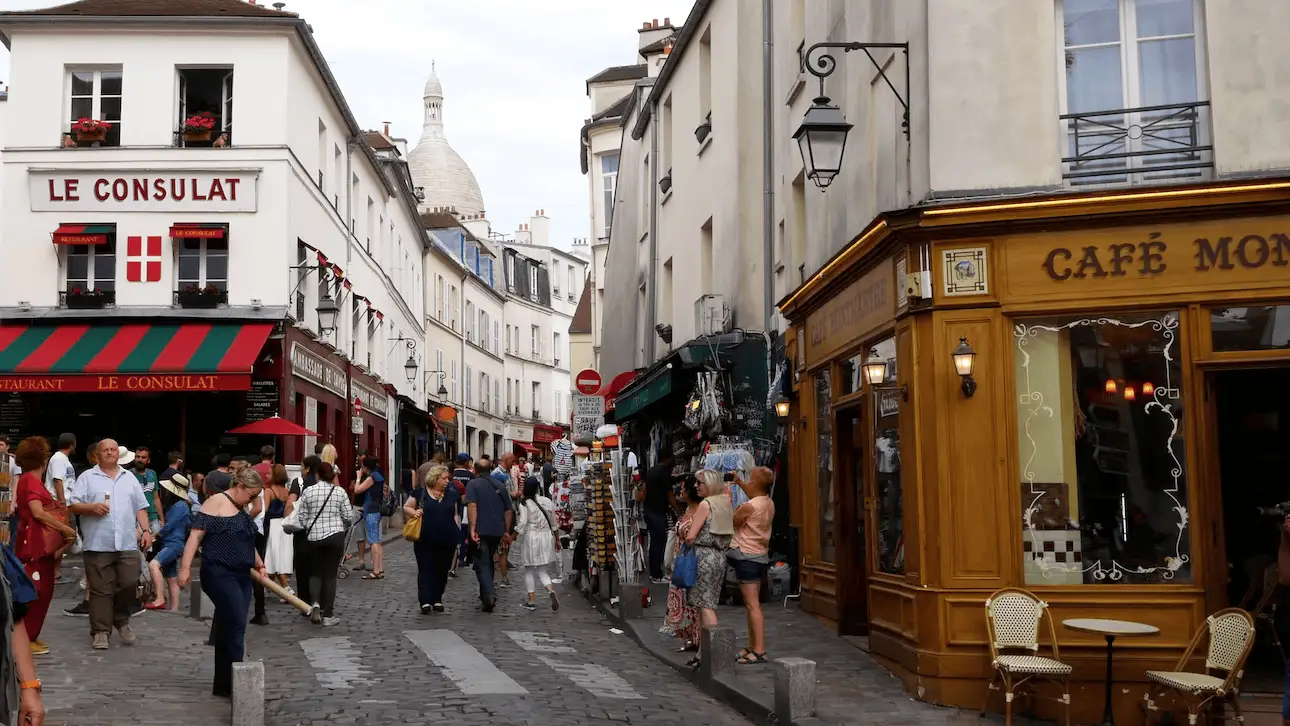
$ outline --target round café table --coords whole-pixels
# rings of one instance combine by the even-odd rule
[[[1106,660],[1105,703],[1103,717],[1100,726],[1114,726],[1112,703],[1113,663],[1113,645],[1116,637],[1130,637],[1154,635],[1159,633],[1159,628],[1151,625],[1135,622],[1110,619],[1085,618],[1062,620],[1063,626],[1072,630],[1104,635],[1106,642]]]

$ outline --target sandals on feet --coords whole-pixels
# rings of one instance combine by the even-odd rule
[[[687,640],[683,643],[682,647],[677,650],[678,653],[692,652],[696,652],[698,649],[698,644],[692,641]]]
[[[764,664],[769,662],[766,653],[757,653],[744,648],[744,652],[737,658],[737,664]]]
[[[384,572],[370,572],[362,577],[362,579],[367,580],[379,580],[384,579]]]

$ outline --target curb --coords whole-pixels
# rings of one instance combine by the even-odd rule
[[[624,630],[642,649],[671,668],[702,691],[734,708],[755,723],[771,726],[789,726],[780,723],[774,713],[773,695],[761,691],[748,685],[737,676],[719,675],[709,680],[702,679],[696,670],[686,666],[681,654],[675,653],[658,635],[645,619],[626,619],[621,617],[615,607],[589,592],[583,594],[599,612]],[[825,722],[813,717],[794,720],[791,726],[822,726]]]

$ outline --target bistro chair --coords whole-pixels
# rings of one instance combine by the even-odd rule
[[[992,691],[1003,690],[1005,697],[1005,726],[1011,726],[1013,702],[1019,690],[1031,686],[1031,681],[1046,681],[1059,685],[1063,691],[1059,701],[1064,704],[1066,726],[1070,726],[1070,696],[1069,681],[1073,667],[1060,661],[1059,648],[1048,605],[1029,591],[1018,588],[1006,588],[993,593],[985,602],[989,646],[994,672],[989,683],[981,716],[985,715]],[[1039,656],[1039,631],[1042,622],[1046,622],[1051,645],[1052,657]]]
[[[1238,699],[1239,688],[1245,662],[1254,644],[1255,627],[1253,619],[1247,611],[1239,608],[1229,608],[1211,615],[1206,622],[1206,627],[1199,629],[1173,671],[1146,671],[1147,679],[1155,684],[1143,696],[1149,724],[1151,711],[1159,711],[1156,701],[1167,689],[1173,691],[1176,698],[1186,705],[1189,715],[1188,723],[1194,726],[1200,714],[1205,713],[1213,706],[1225,703],[1232,707],[1236,721],[1243,722]],[[1204,673],[1183,670],[1204,638],[1209,640]]]

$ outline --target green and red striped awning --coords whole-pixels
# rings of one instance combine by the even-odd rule
[[[31,392],[249,390],[252,368],[273,327],[269,324],[181,324],[68,324],[52,326],[0,326],[0,392],[14,391]]]
[[[108,243],[108,235],[114,231],[113,225],[107,224],[61,224],[53,233],[53,243],[77,245],[87,244],[91,245],[104,244]]]

